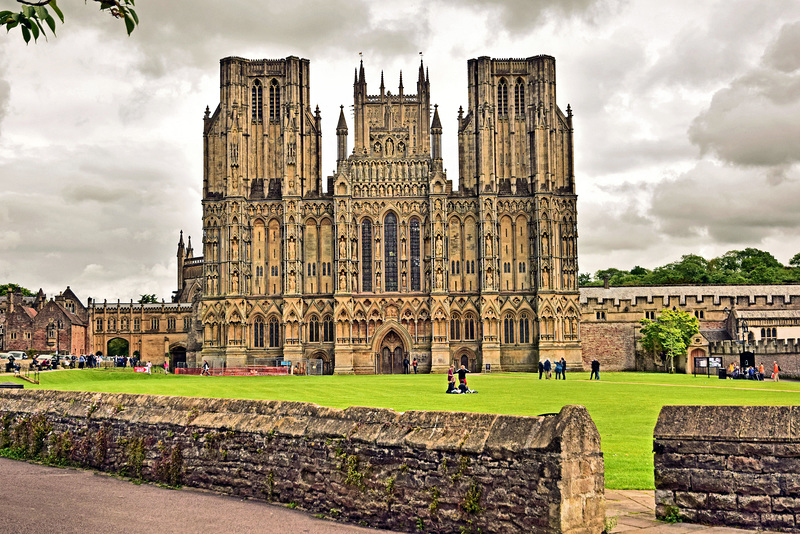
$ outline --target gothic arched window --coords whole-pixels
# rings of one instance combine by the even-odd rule
[[[503,117],[508,115],[508,87],[505,79],[501,78],[498,84],[498,115]]]
[[[530,342],[530,336],[529,332],[530,326],[530,322],[527,314],[523,314],[519,321],[519,335],[520,343],[526,343],[526,344]]]
[[[332,317],[328,316],[323,319],[323,342],[333,342],[334,338],[333,333],[334,333]]]
[[[391,212],[386,215],[384,222],[384,237],[385,259],[385,291],[398,291],[397,270],[397,218],[395,214]]]
[[[265,331],[263,319],[261,317],[257,317],[253,324],[253,346],[257,348],[264,348],[265,334],[264,336]]]
[[[361,250],[362,248],[362,264],[361,268],[362,274],[362,291],[372,291],[372,226],[371,221],[365,219],[362,223]]]
[[[514,343],[514,317],[510,314],[506,314],[504,321],[504,343],[509,344]]]
[[[261,82],[256,79],[251,90],[251,94],[252,120],[257,122],[261,122],[263,118],[263,98]]]
[[[280,87],[277,80],[273,79],[270,84],[269,93],[270,102],[269,103],[270,107],[269,112],[269,117],[270,121],[278,121],[280,118]]]
[[[311,320],[308,326],[308,341],[312,343],[319,342],[319,323],[318,319],[315,315]]]
[[[269,322],[269,347],[280,347],[280,337],[279,324],[277,318],[272,317]]]
[[[518,117],[525,114],[525,94],[524,83],[522,79],[518,78],[515,84],[514,94],[515,98],[515,113]]]
[[[420,291],[420,227],[418,219],[412,219],[410,225],[410,244],[411,266],[411,291]]]
[[[472,316],[467,316],[465,319],[464,326],[465,340],[475,340],[475,324],[474,320]]]
[[[457,315],[451,318],[450,327],[450,336],[452,340],[461,340],[460,323],[460,319]]]

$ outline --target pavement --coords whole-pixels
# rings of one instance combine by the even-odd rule
[[[638,490],[613,490],[605,489],[607,521],[616,522],[616,526],[612,529],[610,533],[645,534],[678,534],[691,533],[714,534],[750,534],[757,531],[726,527],[714,527],[703,525],[684,523],[668,524],[655,519],[655,502],[654,491]],[[777,532],[760,530],[756,532],[766,534],[778,534]]]

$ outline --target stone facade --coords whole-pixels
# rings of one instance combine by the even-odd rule
[[[240,367],[262,357],[286,360],[323,359],[327,370],[338,373],[401,373],[403,358],[418,359],[422,372],[444,372],[450,363],[466,363],[474,372],[490,364],[494,370],[534,370],[540,357],[565,358],[571,366],[581,366],[577,274],[577,235],[571,110],[564,114],[556,105],[555,60],[547,55],[520,59],[477,58],[469,61],[468,107],[458,115],[460,188],[455,192],[445,174],[441,148],[442,124],[430,97],[430,77],[421,62],[417,73],[415,93],[406,92],[401,74],[397,93],[387,90],[382,76],[378,94],[369,94],[363,62],[355,72],[352,150],[348,151],[350,129],[342,107],[337,124],[337,167],[324,192],[320,173],[321,114],[311,108],[309,95],[310,63],[306,59],[250,60],[234,57],[221,60],[219,106],[206,112],[204,135],[203,227],[202,358]]]
[[[396,412],[384,409],[356,407],[341,410],[294,402],[212,399],[36,390],[0,390],[0,447],[10,446],[30,457],[46,457],[169,484],[205,488],[242,497],[296,504],[308,511],[369,526],[409,532],[472,532],[596,534],[604,529],[605,516],[603,460],[597,429],[583,406],[565,406],[558,415],[531,417],[445,412]]]
[[[763,361],[768,369],[775,360],[791,376],[800,376],[800,351],[798,345],[800,338],[800,284],[781,285],[734,285],[586,287],[580,288],[582,344],[584,362],[589,362],[596,357],[604,370],[638,370],[642,371],[663,370],[663,364],[642,350],[640,343],[640,320],[646,318],[654,319],[664,309],[679,309],[694,314],[700,322],[700,331],[689,348],[687,356],[676,361],[676,367],[681,372],[692,373],[694,357],[722,357],[725,366],[734,361],[739,363],[741,352],[753,352],[757,364]]]
[[[797,458],[800,451],[800,412],[796,406],[664,406],[661,411],[654,433],[656,504],[656,517],[661,518],[677,514],[688,522],[800,533],[800,465]]]

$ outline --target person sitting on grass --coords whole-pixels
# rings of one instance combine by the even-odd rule
[[[470,372],[470,371],[466,369],[465,365],[462,364],[458,371],[459,379],[459,389],[461,393],[477,393],[477,391],[472,390],[468,387],[466,378],[466,374]]]
[[[449,368],[447,377],[448,383],[448,387],[445,393],[461,393],[458,389],[455,384],[454,369],[452,363]]]

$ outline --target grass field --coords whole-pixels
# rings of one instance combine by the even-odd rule
[[[538,374],[505,374],[469,375],[469,385],[480,392],[475,395],[448,395],[444,393],[446,382],[444,375],[323,376],[313,377],[217,377],[145,375],[117,370],[74,370],[42,373],[40,387],[48,389],[155,394],[204,397],[266,399],[304,401],[340,408],[356,405],[392,408],[398,411],[415,410],[437,410],[530,415],[557,412],[566,404],[579,404],[587,407],[600,432],[606,467],[606,487],[613,489],[653,489],[652,433],[661,407],[666,404],[779,405],[800,404],[800,382],[764,382],[721,380],[715,378],[643,373],[601,373],[602,381],[588,381],[588,373],[570,373],[566,381],[538,380]]]

